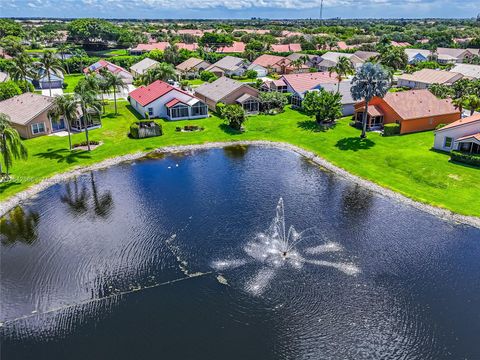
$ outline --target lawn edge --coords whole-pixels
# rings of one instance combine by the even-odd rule
[[[4,215],[10,210],[22,202],[32,198],[40,192],[55,184],[83,174],[87,172],[103,169],[125,162],[132,161],[142,158],[149,154],[156,153],[165,153],[185,152],[218,148],[234,145],[251,145],[278,148],[294,152],[304,157],[323,168],[339,176],[363,187],[375,193],[413,207],[420,210],[445,220],[480,228],[480,217],[459,214],[446,209],[431,205],[415,200],[400,193],[351,173],[321,157],[313,152],[285,142],[280,142],[257,140],[236,140],[238,141],[213,142],[189,145],[167,146],[144,152],[139,152],[113,157],[91,165],[82,166],[65,172],[59,173],[36,184],[4,200],[0,205],[0,216]]]

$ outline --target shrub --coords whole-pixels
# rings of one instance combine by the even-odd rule
[[[7,82],[0,83],[0,100],[5,100],[15,96],[18,95],[22,94],[22,91],[18,85],[18,84],[13,81],[5,81]]]
[[[247,70],[244,75],[248,79],[253,79],[257,78],[258,74],[255,70]]]
[[[29,92],[33,92],[35,90],[33,84],[27,81],[16,81],[16,83],[22,92],[23,93]]]
[[[215,111],[218,117],[223,118],[223,112],[226,106],[224,103],[220,102],[219,101],[216,105]]]
[[[84,146],[87,146],[87,141],[81,141],[83,142],[73,144],[73,148]],[[89,141],[90,145],[100,145],[100,142],[95,140],[91,140]]]
[[[236,130],[242,130],[242,126],[246,119],[245,112],[243,108],[240,105],[234,104],[230,105],[228,105],[222,110],[225,120],[225,122],[232,128]]]
[[[384,127],[383,132],[383,136],[392,136],[400,134],[400,124],[392,123],[388,124],[385,124]]]
[[[211,83],[218,79],[216,76],[211,77],[208,81],[210,83]]]
[[[213,73],[209,71],[202,71],[200,74],[200,79],[203,81],[207,82],[212,78],[216,78],[216,75]]]
[[[464,153],[457,151],[452,151],[451,154],[451,160],[457,162],[459,162],[471,165],[478,167],[480,167],[480,155],[478,154],[470,154]]]

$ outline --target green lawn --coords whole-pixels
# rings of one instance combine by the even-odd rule
[[[127,136],[129,125],[136,117],[129,109],[126,102],[119,104],[119,114],[116,118],[111,112],[113,107],[109,104],[108,113],[103,120],[103,128],[90,131],[91,139],[104,141],[104,144],[90,153],[81,151],[69,153],[67,149],[68,141],[66,137],[47,136],[25,141],[29,150],[29,159],[25,161],[16,161],[13,170],[14,180],[0,185],[0,201],[53,174],[71,169],[79,165],[88,165],[116,155],[152,150],[162,146],[178,144],[195,144],[214,141],[251,140],[267,140],[288,142],[314,152],[340,167],[417,200],[449,209],[462,214],[480,216],[480,202],[477,195],[480,194],[479,169],[449,162],[449,155],[430,151],[433,141],[433,133],[429,132],[393,137],[383,137],[375,133],[369,133],[368,138],[362,142],[359,138],[359,131],[349,126],[349,119],[341,119],[334,128],[320,132],[313,121],[305,115],[290,109],[277,116],[258,115],[249,118],[246,124],[246,132],[241,134],[234,133],[216,117],[201,120],[169,122],[162,121],[164,132],[162,137],[138,140],[131,139]],[[202,132],[190,133],[174,132],[175,128],[187,124],[200,124],[206,129]],[[84,134],[75,134],[73,141],[78,142],[84,139]]]
[[[64,82],[68,85],[67,86],[64,90],[65,93],[69,93],[74,91],[75,86],[76,86],[80,79],[84,78],[84,75],[82,74],[65,74],[64,78]]]
[[[193,80],[188,80],[188,84],[191,86],[197,86],[201,85],[205,83],[203,80],[199,79],[191,79]]]

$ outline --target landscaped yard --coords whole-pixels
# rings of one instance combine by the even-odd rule
[[[80,79],[84,78],[84,75],[82,74],[65,74],[64,78],[64,82],[68,85],[67,86],[64,90],[65,93],[69,93],[73,92],[75,87],[80,80]]]
[[[28,161],[16,161],[13,170],[14,181],[0,185],[0,199],[4,199],[53,174],[71,169],[76,166],[91,164],[107,158],[128,153],[151,150],[167,145],[204,143],[214,141],[255,140],[267,140],[287,142],[315,152],[335,164],[355,174],[397,191],[414,199],[446,208],[459,213],[480,216],[480,202],[477,197],[480,193],[479,170],[468,166],[450,163],[448,155],[431,151],[433,136],[432,132],[427,132],[402,136],[383,137],[375,133],[369,133],[367,139],[362,142],[359,138],[359,131],[349,126],[349,119],[341,119],[334,128],[320,132],[313,121],[306,116],[288,108],[283,114],[272,116],[261,115],[250,117],[246,123],[246,132],[241,134],[233,132],[216,117],[201,120],[168,122],[162,121],[164,133],[161,137],[138,140],[130,139],[127,135],[129,126],[136,118],[129,108],[127,103],[123,102],[119,104],[119,114],[116,118],[111,112],[113,107],[109,105],[109,112],[103,120],[103,128],[89,132],[92,140],[102,140],[104,144],[90,153],[82,151],[71,152],[67,151],[68,139],[64,137],[48,136],[25,141],[28,147],[30,155]],[[201,132],[184,133],[175,132],[175,127],[193,124],[204,126],[205,130]],[[84,134],[75,134],[72,142],[84,141]]]
[[[188,80],[188,84],[191,86],[197,86],[201,85],[205,83],[203,80],[199,79],[191,79],[193,80]]]

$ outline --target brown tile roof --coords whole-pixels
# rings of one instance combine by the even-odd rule
[[[193,68],[203,62],[204,62],[204,60],[197,58],[192,57],[188,59],[181,63],[176,66],[176,69],[183,71],[187,71]]]
[[[0,102],[0,112],[8,115],[12,123],[22,125],[26,125],[31,120],[50,108],[53,102],[53,98],[33,93],[26,93],[1,101]]]
[[[435,116],[458,113],[460,118],[460,112],[452,103],[450,99],[439,99],[426,89],[420,90],[412,90],[392,93],[392,92],[387,93],[383,100],[404,120]]]
[[[264,67],[267,68],[283,61],[286,65],[286,63],[290,63],[290,61],[284,57],[279,56],[275,55],[263,54],[253,61],[253,64],[259,65]]]
[[[305,91],[310,90],[318,86],[323,83],[337,83],[336,75],[335,73],[329,74],[329,72],[315,72],[313,73],[307,73],[293,74],[283,75],[282,79],[296,92],[300,94],[304,93]]]

